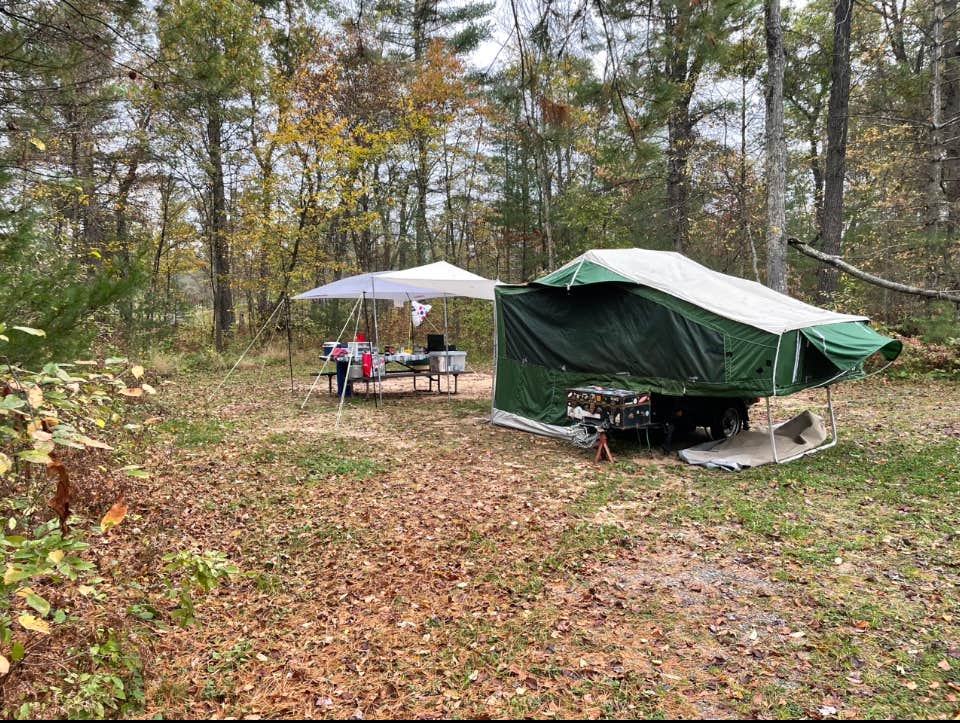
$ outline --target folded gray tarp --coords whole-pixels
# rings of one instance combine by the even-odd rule
[[[691,447],[679,452],[680,458],[688,463],[714,468],[721,468],[735,471],[740,469],[775,462],[771,448],[769,430],[765,429],[744,431],[727,440],[709,442]],[[823,419],[816,414],[806,411],[774,429],[774,438],[778,457],[782,460],[813,449],[824,443],[828,435]]]

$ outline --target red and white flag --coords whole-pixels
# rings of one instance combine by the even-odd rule
[[[411,300],[412,314],[412,322],[415,327],[419,327],[422,323],[432,308],[432,306],[427,304],[422,304],[416,301]]]

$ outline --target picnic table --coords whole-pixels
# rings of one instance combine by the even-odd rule
[[[357,377],[347,380],[347,384],[361,383],[365,384],[365,394],[369,395],[370,385],[379,380],[386,381],[392,379],[408,378],[413,380],[413,387],[415,392],[424,391],[433,392],[436,385],[436,393],[442,393],[441,379],[449,376],[454,382],[452,394],[458,394],[458,386],[459,376],[473,373],[465,370],[433,371],[427,366],[429,360],[427,356],[419,357],[414,357],[410,355],[388,355],[384,358],[389,362],[399,365],[402,369],[385,369],[383,376]],[[334,395],[333,380],[337,375],[337,370],[315,372],[320,376],[326,376],[328,383],[328,393]],[[424,378],[428,381],[428,389],[417,388],[417,380]],[[358,362],[354,361],[351,366],[357,366]]]

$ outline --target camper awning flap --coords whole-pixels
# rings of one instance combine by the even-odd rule
[[[607,282],[630,282],[653,288],[726,318],[777,335],[806,327],[850,322],[867,321],[867,317],[836,313],[813,306],[774,291],[758,283],[713,271],[678,253],[633,248],[591,250],[574,259],[556,271],[535,281],[536,284],[558,287],[568,287]]]
[[[846,371],[859,368],[868,357],[880,351],[889,362],[895,360],[902,349],[902,342],[882,336],[864,323],[843,323],[814,326],[802,329],[801,333],[831,361],[839,369]]]

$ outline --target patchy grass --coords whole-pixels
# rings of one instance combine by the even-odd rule
[[[876,381],[843,387],[837,398],[842,443],[825,453],[785,465],[731,474],[695,469],[630,442],[614,441],[618,463],[595,467],[589,454],[557,441],[488,426],[489,376],[463,377],[457,398],[388,390],[382,410],[360,396],[348,402],[337,430],[335,401],[321,392],[301,412],[281,380],[268,381],[251,401],[248,393],[261,371],[241,370],[241,377],[208,408],[201,403],[217,380],[205,377],[165,399],[165,420],[154,439],[150,491],[130,506],[149,545],[120,547],[111,563],[135,569],[184,544],[223,551],[245,574],[197,603],[198,627],[178,629],[147,578],[120,614],[153,631],[142,715],[170,717],[652,717],[952,717],[960,711],[960,604],[957,593],[960,466],[960,385],[947,382]],[[812,394],[780,401],[780,416],[820,401]],[[299,376],[303,396],[311,379]]]

